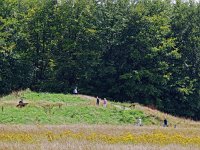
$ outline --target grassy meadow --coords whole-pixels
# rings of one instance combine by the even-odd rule
[[[171,128],[151,127],[135,127],[128,125],[127,126],[121,125],[84,125],[80,124],[78,125],[11,125],[9,126],[5,125],[1,125],[0,132],[0,149],[25,150],[27,149],[32,150],[42,150],[46,149],[57,150],[62,150],[67,149],[72,150],[76,149],[81,150],[90,150],[97,149],[103,150],[107,149],[116,150],[133,150],[157,150],[161,149],[166,150],[178,150],[183,149],[198,150],[200,147],[200,128],[183,128],[175,129]]]
[[[89,150],[96,149],[111,149],[116,150],[120,149],[149,150],[157,150],[161,149],[166,150],[177,150],[181,149],[185,150],[189,149],[194,150],[200,149],[200,123],[190,120],[176,117],[136,104],[133,108],[127,103],[117,103],[109,101],[106,109],[101,105],[96,107],[96,98],[84,95],[57,94],[43,93],[38,93],[27,90],[26,91],[14,92],[11,94],[0,98],[0,150],[25,150],[29,149],[31,150],[56,149],[60,150],[69,149]],[[26,102],[30,104],[22,108],[16,107],[21,97]],[[165,116],[169,122],[169,127],[166,128],[162,127],[162,121]],[[138,117],[141,117],[144,125],[141,127],[136,126],[135,124]],[[175,124],[177,128],[173,128]]]
[[[74,95],[66,94],[68,95],[60,94],[36,93],[28,90],[24,92],[14,93],[5,97],[1,98],[0,104],[1,108],[0,113],[0,123],[4,124],[8,123],[9,124],[75,124],[79,123],[88,124],[111,124],[115,125],[126,124],[132,124],[137,121],[135,120],[139,117],[143,118],[144,124],[156,124],[158,120],[152,120],[149,116],[144,114],[143,111],[135,109],[123,110],[123,108],[117,107],[113,104],[109,102],[108,107],[104,108],[101,104],[98,108],[95,103],[95,98],[88,97],[81,95]],[[16,106],[21,97],[23,97],[24,101],[30,103],[26,107],[22,108],[17,108]]]

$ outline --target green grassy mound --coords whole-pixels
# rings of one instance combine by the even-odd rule
[[[80,123],[85,124],[110,124],[114,125],[125,124],[134,124],[139,116],[142,118],[144,124],[156,124],[157,122],[154,118],[154,123],[149,116],[145,115],[141,110],[133,109],[124,109],[119,103],[109,102],[107,108],[102,107],[102,103],[99,107],[95,105],[95,98],[88,98],[84,96],[79,95],[61,94],[39,93],[33,92],[29,90],[15,93],[5,96],[0,99],[0,104],[1,108],[0,113],[0,123],[3,124],[76,124]],[[24,101],[29,103],[28,105],[22,108],[15,107],[22,96]]]

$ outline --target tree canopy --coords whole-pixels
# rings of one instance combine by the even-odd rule
[[[106,97],[123,102],[137,102],[175,115],[189,117],[200,121],[200,102],[200,3],[191,0],[187,2],[179,0],[174,1],[168,0],[0,0],[0,94],[6,94],[14,90],[19,90],[30,88],[36,91],[57,92],[70,93],[76,85],[81,93]]]

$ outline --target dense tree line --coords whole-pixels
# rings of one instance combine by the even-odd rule
[[[80,93],[103,96],[124,102],[138,102],[161,110],[176,115],[190,117],[194,119],[200,119],[200,78],[200,4],[194,1],[184,2],[180,0],[173,1],[169,0],[58,0],[0,0],[0,94],[5,94],[15,90],[19,90],[29,88],[36,91],[61,92],[70,93],[75,86],[78,86]]]

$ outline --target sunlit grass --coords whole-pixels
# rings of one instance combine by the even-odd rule
[[[86,98],[81,95],[60,94],[44,93],[38,93],[27,90],[25,91],[17,92],[13,92],[11,95],[5,96],[0,99],[0,123],[7,124],[75,124],[79,123],[90,124],[134,124],[139,116],[143,119],[143,124],[151,124],[150,118],[141,111],[136,109],[125,110],[114,107],[110,101],[106,109],[102,105],[96,106],[95,98],[90,99]],[[30,103],[26,107],[22,108],[17,108],[16,106],[21,97],[26,102]]]
[[[102,125],[74,125],[52,126],[44,126],[40,125],[30,126],[17,126],[15,125],[7,127],[8,126],[1,125],[0,136],[0,142],[8,143],[6,145],[11,147],[13,143],[20,145],[23,145],[37,147],[37,145],[45,145],[49,143],[48,145],[56,145],[61,148],[66,148],[68,143],[72,147],[79,147],[80,149],[86,147],[83,143],[87,144],[89,149],[94,148],[94,145],[98,145],[102,148],[112,147],[112,149],[118,149],[118,146],[123,147],[123,149],[130,148],[134,148],[136,146],[143,145],[144,148],[141,147],[141,149],[145,149],[154,147],[156,149],[173,145],[174,148],[178,148],[181,147],[191,149],[189,148],[197,149],[200,145],[200,129],[194,128],[181,128],[177,129],[169,128],[147,127],[120,126]],[[128,144],[128,147],[124,146]],[[79,145],[76,144],[79,143]]]
[[[95,149],[102,150],[108,149],[119,150],[135,149],[142,150],[158,150],[162,149],[169,150],[188,150],[198,150],[200,146],[200,126],[199,122],[177,118],[167,114],[136,104],[134,108],[130,108],[128,103],[117,103],[109,101],[107,108],[102,107],[102,103],[100,106],[96,106],[96,99],[93,97],[82,95],[73,95],[42,93],[38,93],[27,90],[26,91],[14,92],[11,94],[0,99],[0,123],[5,125],[0,125],[0,150],[10,149],[11,150],[35,150],[58,149],[62,150],[66,149],[71,150],[77,149],[84,150],[91,150]],[[30,104],[23,108],[17,108],[16,106],[20,98],[22,98]],[[167,128],[162,127],[162,119],[167,116],[169,123],[169,127]],[[144,126],[140,127],[134,125],[138,117],[141,117]],[[176,128],[173,127],[176,123]]]

